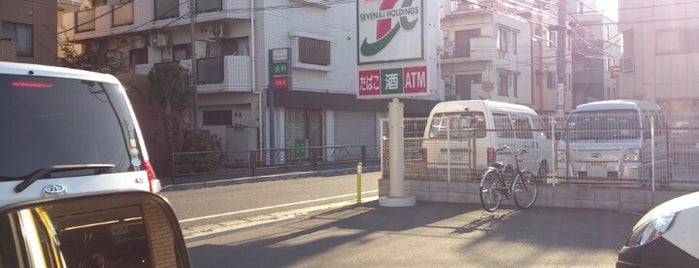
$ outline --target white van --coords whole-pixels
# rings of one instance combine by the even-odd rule
[[[46,197],[115,190],[139,190],[157,193],[161,190],[161,184],[153,172],[138,123],[123,87],[117,79],[111,75],[51,66],[4,62],[0,62],[0,205]]]
[[[516,151],[526,146],[528,151],[523,157],[522,168],[526,168],[536,174],[543,176],[547,173],[553,158],[553,150],[552,141],[544,134],[544,125],[535,111],[527,106],[487,100],[464,100],[438,103],[431,111],[424,131],[422,147],[423,160],[426,161],[428,169],[463,169],[473,172],[470,178],[475,178],[483,172],[495,161],[514,164],[514,160],[509,152],[495,151],[503,145],[507,145]]]
[[[609,100],[588,103],[579,105],[569,116],[564,127],[564,132],[557,146],[557,175],[574,177],[611,178],[625,178],[629,179],[650,178],[653,174],[652,166],[655,166],[655,178],[669,178],[667,141],[666,124],[660,107],[653,102],[630,100]]]

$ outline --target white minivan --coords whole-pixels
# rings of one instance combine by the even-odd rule
[[[557,175],[570,177],[614,179],[622,178],[629,179],[647,179],[654,176],[667,182],[671,176],[668,170],[668,154],[666,124],[660,106],[653,102],[632,100],[609,100],[586,103],[579,105],[567,118],[562,137],[557,146]]]
[[[442,102],[434,106],[429,115],[423,137],[422,149],[423,159],[430,170],[459,169],[472,172],[471,178],[478,178],[492,163],[496,161],[514,165],[514,160],[509,152],[495,150],[506,144],[515,151],[527,147],[527,153],[523,155],[523,162],[521,168],[525,168],[540,176],[545,176],[548,172],[553,156],[553,148],[551,139],[547,138],[542,121],[535,111],[527,106],[489,100],[462,100]]]
[[[6,62],[0,62],[0,205],[41,198],[95,192],[118,190],[139,190],[157,193],[161,190],[161,185],[151,167],[140,129],[124,88],[116,78],[111,75],[51,66]]]

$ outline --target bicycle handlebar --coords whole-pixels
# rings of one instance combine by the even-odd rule
[[[516,155],[521,155],[525,153],[527,153],[527,147],[526,145],[522,147],[523,148],[517,151],[514,150],[509,146],[505,144],[504,143],[501,147],[496,150],[496,152],[504,151],[505,150],[510,152],[511,154]]]

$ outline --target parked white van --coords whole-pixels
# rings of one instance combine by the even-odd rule
[[[645,179],[653,177],[653,166],[655,166],[655,177],[663,179],[671,177],[668,170],[668,157],[666,125],[661,109],[657,104],[653,102],[630,100],[610,100],[587,103],[579,105],[569,116],[566,122],[563,135],[557,146],[557,175],[575,177]]]
[[[138,123],[123,87],[117,79],[111,75],[51,66],[4,62],[0,62],[0,205],[47,197],[117,190],[139,190],[157,193],[161,190],[161,184],[153,172]]]
[[[431,111],[424,131],[422,147],[423,160],[426,161],[428,169],[458,169],[474,172],[470,178],[475,178],[483,172],[494,162],[503,162],[507,164],[515,164],[510,152],[495,151],[503,145],[507,145],[516,151],[526,146],[528,151],[523,157],[522,168],[526,168],[536,174],[543,176],[547,174],[553,158],[553,150],[552,141],[544,134],[544,125],[535,111],[527,106],[487,100],[463,100],[438,103]]]

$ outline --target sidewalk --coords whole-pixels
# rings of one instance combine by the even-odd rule
[[[286,170],[282,169],[268,170],[260,170],[256,173],[260,175],[249,176],[248,172],[236,173],[231,172],[227,173],[220,173],[204,174],[192,176],[187,176],[172,178],[160,178],[163,185],[163,191],[174,191],[187,189],[211,187],[229,185],[244,183],[268,181],[293,179],[300,178],[333,176],[351,174],[356,174],[357,170],[356,166],[349,168],[345,167],[333,168],[311,171],[299,169],[292,169]],[[379,165],[372,165],[368,166],[363,166],[362,173],[377,172],[381,170]]]

